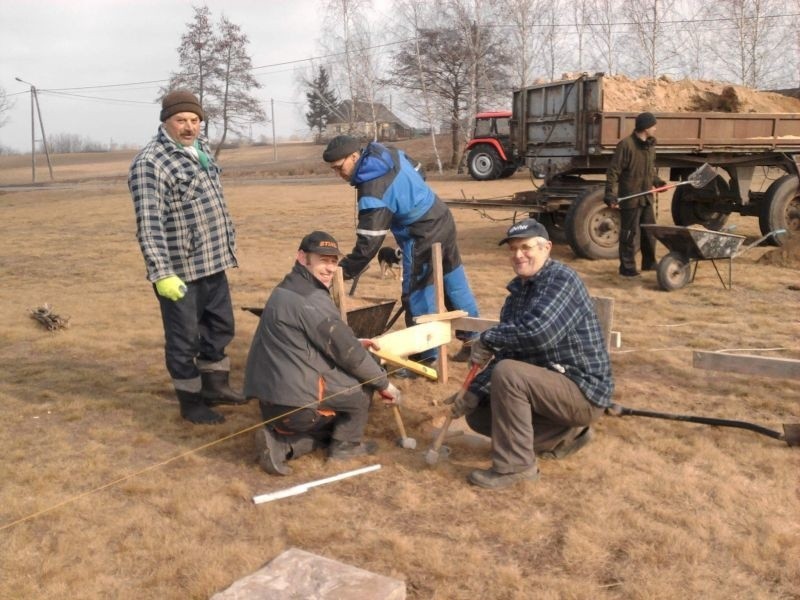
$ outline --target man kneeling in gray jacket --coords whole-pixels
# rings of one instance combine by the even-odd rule
[[[366,349],[374,343],[369,340],[359,340],[343,320],[331,297],[330,290],[341,255],[337,241],[325,231],[314,231],[303,238],[292,270],[272,292],[265,306],[249,352],[246,368],[244,393],[246,397],[258,399],[266,425],[256,431],[256,445],[260,466],[269,474],[288,475],[292,470],[285,462],[322,447],[328,447],[330,460],[339,460],[376,453],[377,447],[375,441],[362,441],[373,389],[377,389],[386,403],[399,403],[400,391],[388,381],[387,375]]]

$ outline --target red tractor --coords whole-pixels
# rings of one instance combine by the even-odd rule
[[[482,181],[508,177],[514,174],[521,164],[518,154],[511,141],[509,123],[512,116],[512,111],[491,111],[476,114],[473,136],[466,147],[468,171],[474,179]]]

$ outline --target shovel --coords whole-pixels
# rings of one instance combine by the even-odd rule
[[[628,408],[612,403],[612,406],[606,409],[606,413],[615,416],[638,416],[661,419],[698,423],[702,424],[745,429],[785,442],[790,446],[800,446],[800,424],[783,424],[783,433],[776,431],[751,423],[741,421],[695,416],[671,414]]]
[[[616,199],[618,202],[653,193],[657,193],[689,184],[696,188],[702,188],[709,184],[715,177],[716,173],[712,167],[707,163],[703,163],[702,165],[690,174],[687,180],[674,184],[670,184]]]
[[[425,454],[425,460],[427,464],[432,466],[437,464],[441,455],[445,456],[449,455],[449,448],[441,447],[446,436],[450,425],[453,419],[452,413],[448,413],[445,421],[441,429],[430,448]],[[458,392],[459,396],[463,396],[466,392],[475,376],[481,368],[478,364],[472,364],[464,382]]]

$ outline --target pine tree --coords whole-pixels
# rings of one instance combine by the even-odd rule
[[[312,82],[306,82],[307,88],[306,97],[309,109],[305,114],[307,123],[311,131],[317,130],[317,142],[321,139],[329,118],[334,112],[338,103],[338,100],[335,93],[330,87],[330,79],[327,70],[323,67],[319,67],[317,75]]]

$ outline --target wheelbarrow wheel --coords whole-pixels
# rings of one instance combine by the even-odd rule
[[[689,282],[690,274],[690,263],[680,252],[670,252],[659,261],[657,269],[657,280],[660,288],[666,291],[670,291],[679,289],[683,287]]]

